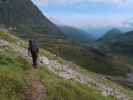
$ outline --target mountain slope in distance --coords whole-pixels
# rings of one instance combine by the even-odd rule
[[[122,54],[123,56],[123,54],[128,55],[132,55],[133,53],[132,54],[133,48],[132,50],[133,42],[133,31],[128,31],[130,32],[127,32],[116,37],[111,39],[112,40],[109,40],[106,42],[100,44],[100,48],[104,48],[102,49],[105,50],[105,51],[114,53],[118,54]]]
[[[67,26],[58,26],[60,29],[66,36],[69,40],[74,41],[78,43],[87,43],[85,44],[92,42],[94,39],[94,37],[90,34],[81,29],[73,27]]]
[[[101,42],[106,42],[111,41],[116,38],[120,36],[122,33],[119,29],[115,28],[114,28],[110,30],[105,33],[101,38],[96,41]]]

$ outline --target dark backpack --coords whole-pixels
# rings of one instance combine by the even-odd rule
[[[38,41],[32,40],[31,48],[32,52],[36,52],[36,54],[39,50],[39,48],[37,42]]]

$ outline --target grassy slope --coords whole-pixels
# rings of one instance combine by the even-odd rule
[[[7,47],[0,47],[0,99],[3,100],[23,100],[24,98],[24,90],[30,83],[26,79],[27,76],[26,73],[31,70],[31,66],[27,60],[23,58],[20,54]],[[50,72],[44,67],[38,70],[38,75],[44,84],[48,91],[47,100],[112,100],[112,98],[110,97],[105,97],[100,94],[100,92],[88,87],[85,85],[80,84],[74,81],[65,80],[57,76]],[[11,42],[17,42],[19,39],[13,37],[8,34],[6,34],[0,33],[0,38],[7,40],[8,40]]]
[[[48,37],[47,34],[40,34],[40,32],[36,32],[30,33],[31,30],[27,31],[22,29],[22,31],[19,30],[19,31],[15,33],[15,35],[16,35],[24,39],[37,39],[39,42],[41,47],[48,50],[49,51],[57,55],[58,56],[62,57],[63,59],[71,61],[79,65],[88,70],[90,70],[97,73],[109,75],[121,75],[125,76],[129,71],[129,69],[128,67],[124,65],[120,65],[120,64],[114,61],[115,60],[109,57],[102,56],[98,54],[97,55],[97,51],[100,52],[103,50],[99,51],[98,50],[96,51],[90,50],[91,48],[92,47],[88,47],[74,43],[71,42],[66,39],[66,38],[64,39]],[[47,30],[46,32],[43,32],[50,34]],[[102,53],[104,54],[103,51]],[[41,30],[40,28],[39,30]],[[14,32],[12,33],[14,34]]]
[[[62,44],[55,43],[51,43],[45,44],[45,42],[43,47],[48,50],[67,60],[71,61],[79,65],[88,70],[92,70],[91,71],[103,74],[112,75],[112,74],[115,75],[123,75],[123,76],[129,72],[129,68],[126,66],[124,65],[126,64],[121,64],[111,57],[109,57],[105,54],[103,53],[102,55],[102,52],[95,49],[94,51],[91,47],[89,48],[88,46],[88,48],[80,46],[75,45],[68,43],[60,43]],[[58,44],[58,46],[55,45]],[[100,52],[100,55],[99,53]]]
[[[50,73],[47,69],[43,68],[43,69],[39,71],[39,73],[41,77],[41,78],[45,85],[48,89],[48,95],[47,100],[113,100],[113,98],[109,97],[105,97],[103,96],[97,91],[92,88],[90,88],[85,85],[83,85],[77,82],[70,80],[65,80],[57,76],[52,73]]]
[[[29,65],[27,61],[13,51],[6,49],[0,48],[0,98],[3,100],[21,100],[23,97],[22,92],[23,94],[23,90],[27,83],[26,83],[24,78],[25,76],[24,72],[29,68]]]

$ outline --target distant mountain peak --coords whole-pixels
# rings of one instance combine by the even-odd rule
[[[121,35],[123,32],[116,28],[113,28],[111,29],[104,34],[102,38],[101,36],[100,40],[99,38],[98,41],[103,42],[109,41]]]
[[[106,34],[112,34],[114,33],[117,34],[122,33],[119,29],[115,28],[110,29],[107,33],[106,31]]]

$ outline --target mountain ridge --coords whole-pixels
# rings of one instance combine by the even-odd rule
[[[2,7],[1,5],[0,9],[1,10],[0,15],[0,25],[4,27],[8,28],[12,31],[14,32],[16,31],[20,31],[21,33],[20,37],[23,33],[27,33],[27,35],[31,33],[40,33],[45,36],[48,35],[60,38],[63,38],[64,36],[64,34],[57,28],[55,24],[54,24],[50,21],[49,21],[47,17],[42,14],[42,13],[37,7],[31,0],[6,0],[6,2],[4,1],[0,2],[2,3],[0,4],[4,6]]]
[[[99,48],[105,48],[105,51],[109,52],[112,53],[110,52],[117,54],[115,53],[120,54],[124,54],[130,56],[128,55],[132,55],[132,45],[133,31],[128,31],[130,32],[127,32],[123,34],[118,35],[117,37],[110,39],[112,40],[107,40],[109,41],[104,43],[98,44],[98,45],[102,46]]]
[[[116,38],[120,36],[122,33],[119,29],[115,28],[112,28],[112,29],[106,32],[101,38],[96,41],[101,42],[106,42],[111,41],[111,40]]]
[[[89,43],[89,42],[93,42],[94,41],[94,37],[92,35],[81,29],[69,26],[63,25],[65,26],[60,26],[62,25],[58,26],[59,28],[65,35],[68,39],[74,42],[74,41],[78,43],[90,44]]]

